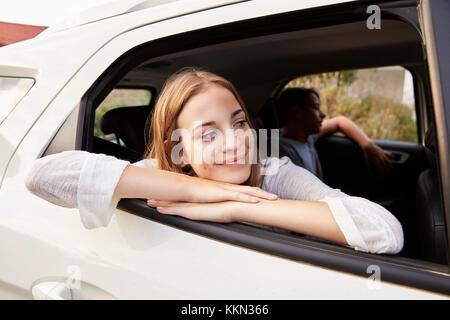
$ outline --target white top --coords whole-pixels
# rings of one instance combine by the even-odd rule
[[[271,157],[261,161],[262,172],[266,171],[262,189],[275,194],[281,199],[316,201],[322,201],[327,203],[348,244],[356,250],[373,253],[389,253],[394,254],[400,252],[403,247],[403,233],[401,225],[391,213],[381,206],[363,198],[349,196],[337,189],[330,188],[310,172],[296,165],[287,157],[277,158]],[[25,181],[27,188],[36,195],[57,205],[68,207],[78,207],[81,219],[85,227],[89,229],[108,225],[115,209],[120,199],[112,198],[115,188],[123,171],[129,162],[102,154],[96,154],[83,151],[66,151],[44,157],[36,160]],[[147,159],[131,164],[139,167],[156,168],[156,159]]]

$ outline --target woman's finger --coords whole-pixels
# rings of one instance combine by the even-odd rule
[[[201,208],[197,205],[198,206],[185,206],[185,207],[173,205],[168,205],[166,206],[157,206],[156,209],[159,212],[163,214],[181,216],[191,220],[209,220],[207,219],[201,219],[201,218],[198,213],[195,213]]]
[[[257,197],[242,193],[238,192],[235,193],[235,197],[233,200],[244,202],[246,202],[255,203],[260,202],[261,199]]]
[[[209,203],[184,203],[184,205],[178,205],[161,206],[157,206],[157,211],[163,214],[176,215],[184,217],[193,220],[198,220],[225,223],[233,222],[233,218],[229,215],[233,211],[234,203],[233,201],[223,201],[225,202]]]
[[[179,201],[181,202],[175,201],[158,200],[152,199],[148,199],[147,202],[148,205],[152,207],[156,207],[160,206],[164,207],[173,206],[182,207],[187,206],[191,203],[187,202],[185,202]]]
[[[250,196],[269,200],[275,200],[279,198],[276,194],[270,193],[262,189],[257,187],[245,186],[238,185],[234,185],[230,187],[232,188],[231,189],[241,192]]]
[[[167,205],[171,202],[169,201],[165,201],[150,199],[148,199],[147,202],[148,205],[152,207],[155,207],[165,205]]]

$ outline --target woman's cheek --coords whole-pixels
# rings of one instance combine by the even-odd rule
[[[202,150],[201,149],[203,163],[207,166],[213,166],[218,163],[221,163],[221,159],[217,158],[222,154],[220,151],[219,144],[215,141],[211,141],[213,142],[208,142],[204,144]]]
[[[250,128],[247,135],[246,135],[244,144],[247,152],[246,163],[251,164],[256,163],[257,159],[256,154],[257,150],[255,142],[256,142],[253,132]],[[256,135],[256,130],[255,133]]]

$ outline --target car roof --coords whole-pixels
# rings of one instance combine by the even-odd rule
[[[80,14],[73,20],[68,20],[61,24],[52,26],[34,38],[9,45],[0,48],[0,70],[3,76],[28,77],[36,78],[38,74],[42,75],[44,71],[56,78],[61,78],[63,69],[72,74],[97,50],[119,34],[149,24],[176,17],[227,6],[250,4],[250,6],[260,8],[250,14],[244,12],[242,16],[251,16],[256,17],[274,13],[282,13],[316,7],[328,6],[340,3],[352,2],[357,0],[306,0],[297,2],[289,0],[279,0],[279,5],[273,7],[272,2],[264,0],[125,0],[112,0],[112,2],[87,10]],[[58,64],[62,57],[61,52],[72,52],[70,59]],[[84,43],[85,49],[80,50],[80,41]]]
[[[69,16],[62,17],[61,22],[52,25],[39,35],[39,37],[45,36],[49,34],[83,25],[112,17],[135,12],[175,2],[179,2],[181,6],[186,6],[186,12],[189,12],[189,4],[192,4],[192,0],[112,0],[109,2],[83,10],[80,12],[76,12]],[[209,0],[204,10],[223,5],[245,1],[246,0]]]

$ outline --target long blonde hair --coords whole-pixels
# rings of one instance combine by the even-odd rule
[[[173,163],[170,156],[172,148],[177,144],[169,139],[176,128],[176,121],[183,108],[189,99],[212,84],[221,86],[229,90],[235,97],[244,112],[250,128],[254,128],[251,122],[249,114],[241,98],[232,83],[222,77],[207,71],[194,68],[184,68],[173,74],[166,82],[163,89],[156,102],[153,112],[149,115],[146,125],[146,150],[143,158],[155,158],[159,169],[196,176],[195,172],[191,168],[187,167],[188,171]],[[242,184],[245,185],[261,187],[262,183],[262,177],[259,171],[259,153],[256,148],[257,163],[251,164],[250,177]],[[166,139],[167,145],[163,145]]]

